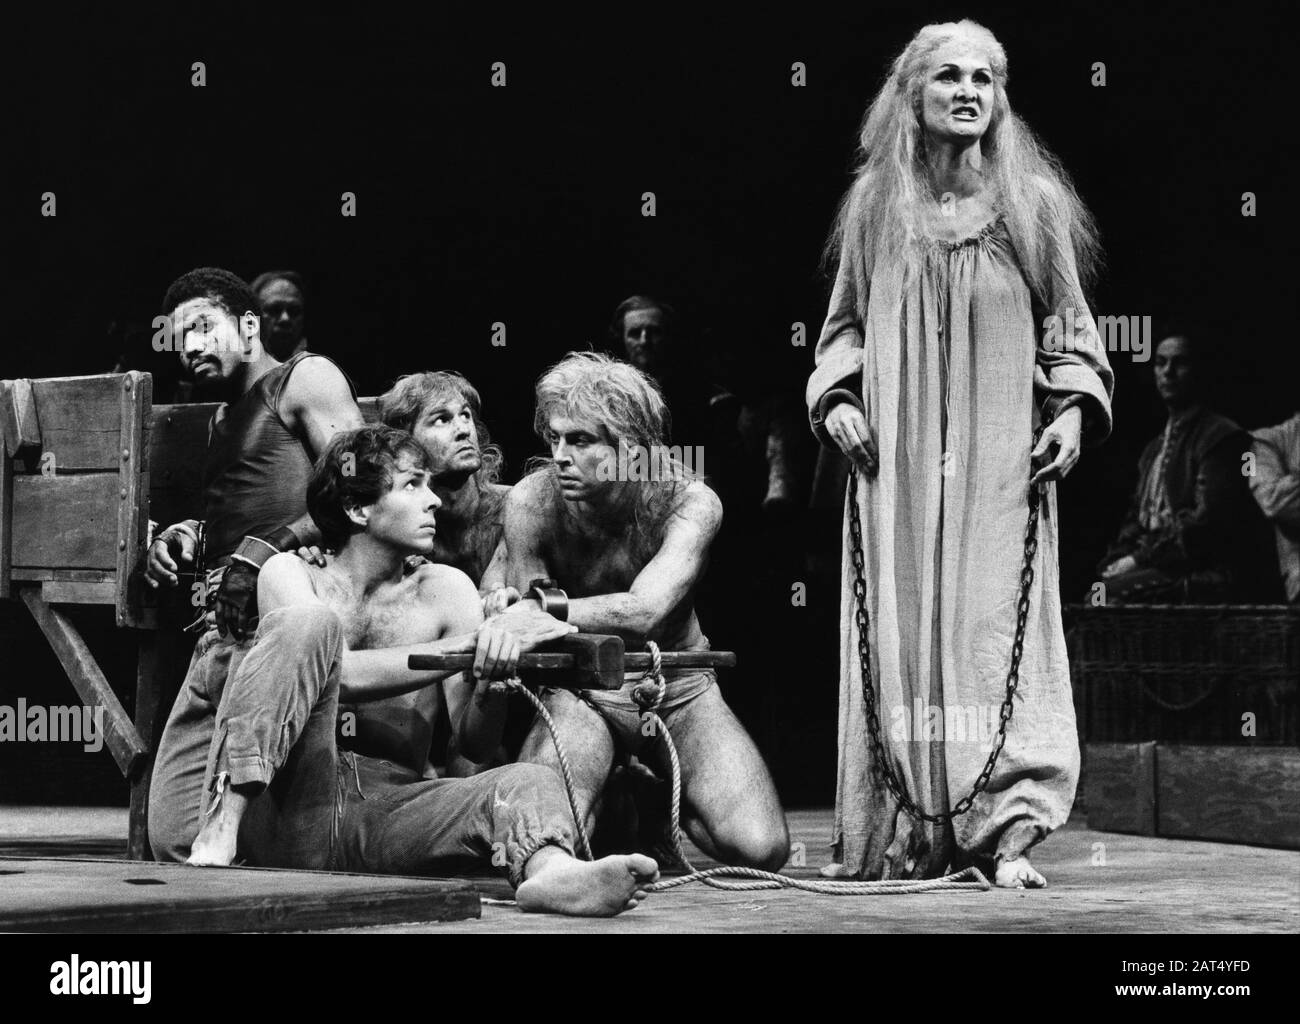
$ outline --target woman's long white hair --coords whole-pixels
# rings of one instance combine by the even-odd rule
[[[828,265],[846,258],[857,280],[856,294],[865,297],[875,262],[903,257],[919,236],[925,204],[936,202],[926,159],[926,134],[922,122],[922,91],[934,52],[951,41],[967,41],[984,54],[992,72],[994,97],[989,126],[980,143],[984,178],[992,188],[1027,279],[1039,300],[1046,302],[1054,267],[1072,251],[1084,294],[1089,295],[1102,257],[1096,224],[1059,161],[1011,109],[1006,95],[1007,61],[1003,47],[988,29],[969,19],[958,22],[927,25],[918,32],[894,62],[890,74],[866,112],[861,129],[859,155],[854,181],[843,199],[826,251]]]

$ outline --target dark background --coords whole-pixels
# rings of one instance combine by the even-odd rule
[[[194,265],[222,265],[249,279],[264,269],[298,268],[308,280],[308,341],[343,365],[363,394],[379,394],[398,374],[426,368],[459,368],[480,387],[493,433],[507,451],[509,480],[539,447],[530,430],[533,380],[564,351],[601,343],[612,306],[632,291],[661,294],[684,312],[697,358],[731,365],[729,384],[747,398],[784,390],[801,396],[828,292],[818,256],[849,173],[860,119],[889,62],[923,23],[971,16],[993,30],[1009,53],[1011,103],[1062,159],[1101,224],[1108,258],[1094,310],[1185,325],[1215,346],[1219,408],[1249,428],[1282,420],[1296,408],[1296,346],[1285,304],[1296,289],[1284,248],[1282,169],[1296,97],[1280,5],[1198,10],[1166,4],[1060,12],[1054,5],[915,5],[820,12],[801,5],[773,15],[633,10],[597,19],[490,12],[475,22],[440,13],[424,22],[382,13],[294,18],[176,8],[166,18],[47,11],[11,41],[11,254],[21,310],[0,351],[0,377],[108,372],[119,358],[155,373],[155,400],[166,400],[179,367],[149,349],[149,325],[169,281]],[[742,661],[726,691],[770,758],[787,802],[828,804],[834,796],[837,579],[810,571],[806,556],[837,539],[813,519],[766,523],[747,508],[729,509],[726,530],[752,556],[736,578],[714,579],[704,625],[717,647],[738,649]],[[1062,587],[1070,598],[1084,590],[1133,486],[1137,453],[1163,421],[1147,365],[1112,353],[1117,379],[1113,439],[1086,456],[1061,492]],[[0,609],[0,643],[13,644],[5,692],[65,704],[73,697],[31,623],[11,605]],[[125,687],[130,679],[130,644],[105,629],[101,656]],[[126,794],[105,751],[96,760],[114,794]],[[808,581],[808,607],[791,607],[791,582]],[[42,192],[57,193],[57,218],[39,217]],[[808,348],[790,346],[792,322],[808,324]],[[490,87],[492,62],[506,62],[508,86]],[[340,216],[341,192],[357,194],[357,217]],[[791,86],[791,62],[807,64],[807,87]],[[1258,217],[1240,216],[1244,191],[1257,194]],[[657,217],[641,217],[642,192],[657,194]],[[489,344],[494,321],[507,324],[507,346]],[[207,86],[190,85],[195,60],[206,62]],[[1107,86],[1091,85],[1093,62],[1106,63]],[[16,800],[33,791],[26,782],[1,795]]]

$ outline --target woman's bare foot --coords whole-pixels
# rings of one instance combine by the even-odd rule
[[[1011,888],[1039,888],[1046,887],[1046,881],[1043,875],[1033,868],[1028,857],[1023,856],[1017,858],[999,861],[995,871],[995,884],[1000,887]]]
[[[819,869],[819,875],[824,878],[833,879],[846,879],[852,877],[850,872],[843,863],[832,862],[825,865]]]
[[[239,827],[248,801],[248,797],[228,787],[217,796],[217,806],[210,810],[191,849],[191,854],[186,863],[195,866],[231,866],[236,856]]]
[[[659,868],[653,859],[639,854],[608,856],[593,862],[577,860],[558,847],[547,846],[532,855],[525,868],[526,879],[516,890],[516,903],[523,912],[556,913],[578,916],[612,916],[634,907],[647,895],[641,887],[656,881]]]

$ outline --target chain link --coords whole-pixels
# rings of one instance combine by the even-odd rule
[[[855,615],[859,635],[858,650],[862,674],[862,689],[873,758],[880,769],[887,787],[902,808],[915,818],[932,823],[945,824],[970,810],[977,798],[988,785],[1005,742],[1007,727],[1012,717],[1029,611],[1029,596],[1034,577],[1033,563],[1037,550],[1037,532],[1041,497],[1039,485],[1028,487],[1028,519],[1026,527],[1015,636],[1012,646],[1004,699],[1001,706],[999,730],[993,747],[980,774],[970,792],[948,811],[937,814],[923,812],[907,794],[884,748],[876,705],[875,686],[870,664],[866,585],[861,521],[857,500],[858,468],[852,467],[849,480],[849,520],[854,578]],[[1035,431],[1033,445],[1037,445],[1042,432],[1042,426]]]

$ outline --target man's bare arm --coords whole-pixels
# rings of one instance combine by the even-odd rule
[[[515,486],[507,497],[504,515],[503,543],[506,549],[506,569],[504,583],[524,594],[533,579],[549,576],[550,572],[542,553],[542,539],[549,522],[549,515],[544,504],[536,495],[539,483],[544,483],[537,478],[527,477]]]
[[[284,392],[284,410],[289,427],[297,430],[305,441],[309,456],[314,462],[337,433],[364,425],[364,419],[357,404],[351,387],[341,370],[327,358],[304,358],[292,371]]]
[[[474,652],[477,629],[468,629],[430,642],[370,650],[344,650],[340,683],[340,698],[350,703],[364,703],[410,692],[439,681],[454,673],[444,671],[413,672],[406,665],[410,654],[453,654]],[[330,606],[317,595],[306,564],[295,555],[284,552],[268,560],[258,577],[258,600],[260,612],[264,615],[278,608],[305,605]]]
[[[508,551],[504,531],[502,537],[497,545],[492,558],[483,575],[478,588],[480,595],[486,595],[506,586],[508,567]]]
[[[715,494],[701,483],[692,485],[681,506],[670,516],[661,548],[635,578],[628,592],[570,599],[568,620],[584,632],[617,634],[635,643],[654,638],[666,619],[686,599],[702,573],[710,546],[721,524],[723,507]]]
[[[309,357],[301,361],[293,370],[285,389],[284,407],[288,425],[304,439],[307,453],[314,463],[337,432],[364,426],[364,419],[357,404],[351,387],[342,372],[329,359]],[[305,512],[299,518],[285,525],[296,535],[302,545],[319,544],[319,531],[309,515]]]
[[[687,597],[703,570],[710,546],[723,520],[721,502],[711,490],[699,483],[693,484],[679,507],[670,517],[660,549],[637,576],[627,592],[570,599],[568,620],[584,632],[616,634],[637,642],[654,637],[665,620]],[[514,503],[513,496],[506,517],[506,538],[509,551],[509,581],[522,591],[533,577],[555,575],[563,581],[563,566],[551,573],[542,555],[540,543],[546,522],[527,502]],[[536,603],[527,599],[512,607],[507,616],[523,605]]]

